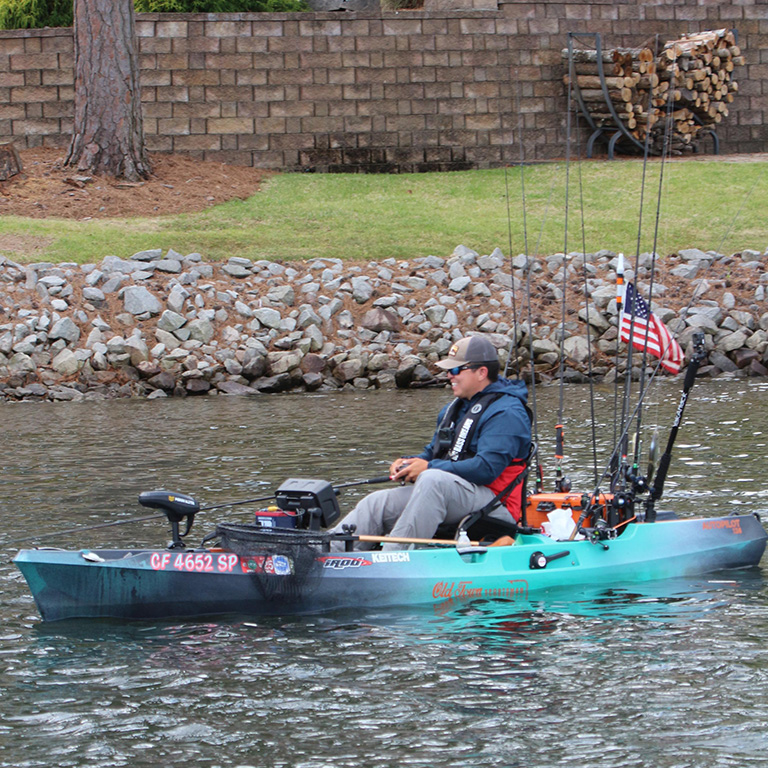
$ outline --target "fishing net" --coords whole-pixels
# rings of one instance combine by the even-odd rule
[[[322,562],[317,557],[329,551],[331,535],[322,532],[287,529],[268,529],[255,525],[222,523],[217,525],[215,535],[220,541],[222,548],[240,556],[242,566],[251,576],[265,601],[276,602],[288,602],[300,600],[311,593],[319,580],[322,572]]]

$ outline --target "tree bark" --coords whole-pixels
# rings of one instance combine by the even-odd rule
[[[4,181],[22,172],[22,162],[13,142],[0,144],[0,181]]]
[[[141,107],[138,58],[135,30],[133,0],[74,0],[75,82],[75,112],[72,138],[65,163],[83,171],[136,181],[149,176],[150,166],[145,153]]]

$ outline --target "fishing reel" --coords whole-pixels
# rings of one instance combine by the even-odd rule
[[[629,483],[634,494],[639,495],[643,495],[649,491],[649,479],[642,475],[636,475],[628,472],[627,476],[627,480]]]
[[[635,501],[634,496],[631,492],[623,491],[616,491],[608,506],[607,513],[607,523],[610,528],[614,529],[618,526],[634,516],[634,507]]]
[[[605,550],[610,549],[606,541],[616,539],[618,535],[616,529],[612,527],[604,519],[598,519],[594,527],[588,529],[582,528],[581,531],[593,545],[598,544]]]
[[[635,495],[642,495],[650,491],[651,482],[653,478],[657,461],[659,439],[658,428],[653,433],[648,453],[648,462],[646,474],[642,476],[638,473],[627,472],[626,479],[630,483],[631,488]]]

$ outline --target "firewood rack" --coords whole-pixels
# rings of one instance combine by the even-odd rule
[[[587,143],[587,157],[592,158],[595,142],[599,139],[606,140],[608,145],[608,158],[613,159],[617,142],[623,138],[640,150],[644,151],[644,145],[633,136],[623,123],[616,112],[609,94],[604,67],[601,35],[597,33],[582,33],[568,32],[568,55],[569,75],[575,71],[574,56],[574,41],[578,39],[583,41],[585,45],[595,50],[597,71],[605,102],[605,106],[613,120],[613,125],[597,125],[584,101],[576,77],[571,78],[572,96],[585,120],[592,131]]]
[[[605,141],[607,145],[608,159],[614,159],[617,143],[623,140],[641,152],[645,152],[645,144],[630,132],[617,113],[609,93],[609,88],[606,78],[601,37],[600,33],[582,33],[568,32],[568,55],[569,77],[571,84],[571,96],[591,131],[587,144],[587,157],[593,157],[595,143],[599,140]],[[595,62],[600,86],[603,96],[605,109],[611,118],[612,124],[597,124],[582,95],[578,80],[575,76],[574,47],[575,41],[579,41],[584,47],[595,51]],[[713,143],[713,153],[719,155],[719,138],[714,128],[708,127],[700,133],[711,136]],[[658,56],[659,40],[656,36],[656,51]],[[701,122],[695,115],[697,122]]]

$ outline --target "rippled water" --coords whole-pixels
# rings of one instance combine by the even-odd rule
[[[521,607],[499,600],[458,604],[446,609],[383,609],[286,619],[127,623],[91,621],[42,624],[21,576],[9,562],[18,537],[145,515],[135,498],[140,491],[163,486],[194,494],[204,505],[265,495],[288,476],[316,476],[339,482],[379,475],[395,454],[421,449],[446,392],[424,391],[102,403],[6,404],[0,407],[3,440],[0,561],[0,766],[164,765],[289,767],[364,766],[766,766],[768,708],[768,586],[761,570],[579,595],[577,600],[553,597]],[[768,514],[765,496],[768,385],[763,381],[698,384],[688,407],[662,505],[685,514],[723,514],[736,507]],[[164,521],[146,521],[72,535],[40,536],[34,543],[64,546],[155,545],[168,538]],[[570,387],[565,417],[569,475],[588,484],[591,458],[587,389]],[[662,445],[679,396],[679,384],[664,383],[657,389],[644,423],[662,427]],[[541,455],[551,456],[558,405],[557,390],[538,391]],[[597,413],[609,424],[614,394],[601,390]],[[599,435],[601,467],[613,435],[611,427]],[[351,488],[341,499],[347,509],[363,491]],[[195,529],[201,537],[215,521],[200,517]]]

